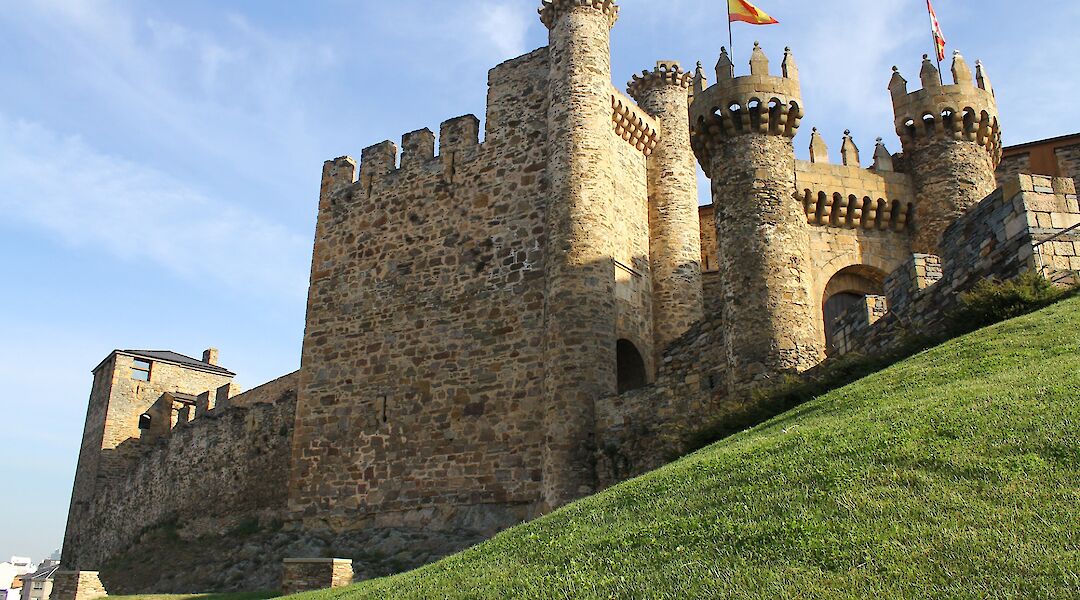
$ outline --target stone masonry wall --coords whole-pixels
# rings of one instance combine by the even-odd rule
[[[390,142],[364,150],[359,181],[327,199],[321,207],[313,264],[289,490],[291,516],[308,531],[342,531],[405,526],[433,531],[461,528],[490,534],[533,515],[541,480],[542,413],[545,214],[549,188],[545,171],[548,52],[544,48],[491,70],[486,141],[479,145],[476,118],[465,117],[442,124],[438,157],[433,135],[425,130],[405,135],[400,168]]]
[[[711,273],[718,271],[718,250],[716,234],[715,211],[713,206],[710,204],[699,207],[699,219],[701,254],[701,265],[703,273]]]
[[[1060,171],[1060,176],[1071,178],[1076,186],[1080,188],[1080,144],[1076,144],[1059,148],[1055,151]]]
[[[83,571],[58,571],[55,576],[51,596],[52,600],[93,600],[104,597],[108,594],[100,579],[97,572]]]
[[[643,153],[611,132],[611,152],[615,185],[613,201],[611,250],[615,261],[614,270],[616,309],[616,337],[631,341],[645,360],[648,372],[653,373],[655,361],[653,335],[654,301],[653,296],[654,282],[650,251],[649,203],[646,158]]]
[[[1075,282],[1080,271],[1080,231],[1067,229],[1080,223],[1080,212],[1072,179],[1019,175],[969,211],[946,230],[941,244],[940,275],[937,257],[915,255],[910,263],[891,274],[885,283],[890,311],[876,321],[856,318],[850,313],[840,319],[849,325],[862,324],[862,328],[849,328],[842,352],[869,354],[887,351],[910,334],[935,335],[947,326],[950,313],[959,305],[960,295],[982,281],[992,278],[1007,280],[1033,269],[1061,283]],[[851,311],[866,310],[856,305]]]
[[[149,410],[165,392],[181,392],[195,395],[218,388],[230,382],[231,376],[185,368],[165,362],[153,361],[149,381],[139,381],[132,377],[133,356],[115,352],[95,370],[95,379],[87,414],[65,537],[63,558],[65,568],[74,570],[99,568],[95,561],[86,559],[96,550],[82,541],[94,522],[91,516],[94,506],[98,504],[100,492],[113,482],[123,480],[138,446],[135,442],[140,437],[139,416]]]
[[[353,568],[352,561],[339,559],[285,559],[283,566],[282,587],[282,595],[286,596],[302,592],[336,588],[350,585],[353,581]]]
[[[288,458],[291,445],[295,405],[295,390],[288,390],[273,402],[216,410],[174,429],[171,435],[148,447],[135,440],[128,443],[142,447],[128,471],[99,488],[91,505],[75,530],[80,563],[97,565],[107,587],[125,587],[125,569],[110,566],[111,559],[127,549],[145,532],[167,523],[191,537],[219,534],[247,521],[268,522],[283,519],[286,500]]]

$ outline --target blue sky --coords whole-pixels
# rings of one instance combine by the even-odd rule
[[[41,558],[60,546],[93,367],[114,348],[167,348],[195,356],[213,344],[246,389],[298,367],[308,270],[322,160],[345,154],[358,156],[361,148],[468,112],[483,117],[487,68],[546,43],[546,32],[534,14],[540,0],[231,0],[140,1],[136,0],[2,0],[0,20],[0,280],[8,291],[0,295],[0,411],[6,431],[0,440],[0,476],[9,486],[0,499],[0,558],[16,553]],[[753,41],[759,38],[777,69],[785,44],[793,47],[800,68],[807,116],[796,146],[805,157],[810,127],[819,127],[836,156],[843,130],[850,127],[868,162],[877,136],[898,152],[886,87],[893,63],[917,86],[920,57],[931,48],[923,0],[761,0],[758,4],[782,21],[778,27],[736,27],[736,59],[743,70]],[[1070,101],[1080,95],[1073,67],[1080,4],[1073,0],[1040,1],[1039,20],[1023,23],[1012,0],[937,0],[936,5],[951,47],[984,61],[998,93],[1006,144],[1080,131],[1080,113]],[[727,36],[722,0],[621,0],[622,17],[613,34],[614,76],[619,85],[658,59],[702,60],[710,71]]]

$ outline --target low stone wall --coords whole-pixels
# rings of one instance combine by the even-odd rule
[[[98,572],[84,571],[61,571],[56,573],[51,594],[52,600],[92,600],[107,596],[107,592],[100,579]]]
[[[285,559],[283,564],[282,595],[290,595],[302,592],[342,587],[353,584],[353,568],[351,560],[339,559]]]
[[[847,327],[843,346],[835,355],[856,352],[869,355],[890,350],[909,335],[935,336],[948,327],[950,314],[959,306],[961,294],[987,279],[1009,280],[1033,269],[1060,283],[1073,283],[1080,268],[1080,229],[1069,229],[1080,224],[1080,215],[1074,183],[1071,179],[1018,175],[946,229],[940,249],[942,256],[917,255],[888,277],[885,284],[889,312],[874,321],[856,314],[866,309],[857,306],[841,318]]]

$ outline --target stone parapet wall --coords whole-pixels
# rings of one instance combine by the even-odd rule
[[[275,402],[214,411],[189,423],[178,426],[170,436],[149,447],[140,448],[123,476],[115,477],[98,488],[94,501],[83,518],[70,524],[64,558],[68,562],[68,551],[77,549],[79,565],[94,565],[103,571],[110,559],[127,549],[145,532],[166,524],[192,536],[220,533],[246,521],[258,520],[266,522],[283,519],[286,498],[288,462],[295,412],[295,390],[285,390]]]
[[[353,566],[351,560],[339,559],[285,559],[283,565],[282,588],[282,595],[290,595],[303,592],[343,587],[353,583]]]
[[[1072,179],[1018,175],[951,225],[942,237],[941,256],[916,255],[887,278],[885,286],[890,311],[875,321],[858,319],[851,314],[845,315],[845,342],[837,355],[854,352],[869,355],[890,350],[910,335],[936,336],[949,325],[948,317],[960,305],[960,295],[986,279],[1010,280],[1029,270],[1035,270],[1060,283],[1073,283],[1080,268],[1080,230],[1068,230],[1080,223],[1080,210]]]

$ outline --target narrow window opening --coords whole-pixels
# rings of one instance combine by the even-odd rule
[[[618,391],[619,395],[647,386],[647,381],[645,363],[640,353],[632,342],[620,339],[617,343],[617,369]]]
[[[150,361],[135,359],[131,371],[131,376],[133,380],[150,382],[152,364]]]

